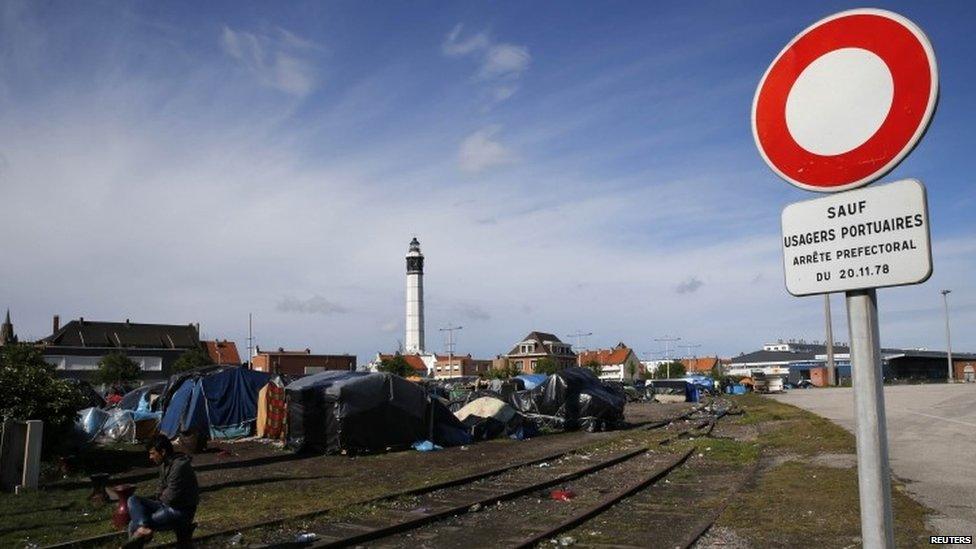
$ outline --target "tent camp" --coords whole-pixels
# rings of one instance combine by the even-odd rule
[[[328,371],[295,380],[285,388],[288,420],[287,445],[294,450],[330,453],[349,452],[353,453],[381,451],[388,448],[405,448],[418,441],[430,440],[441,446],[449,446],[471,442],[464,427],[439,400],[430,398],[420,386],[398,376],[385,373]]]
[[[502,435],[521,439],[527,436],[531,436],[535,432],[534,425],[526,421],[524,417],[510,405],[498,398],[490,396],[483,396],[472,401],[456,412],[455,416],[467,427],[473,439],[477,441],[495,438]]]
[[[257,416],[257,394],[268,382],[270,374],[231,366],[213,369],[180,378],[176,387],[167,387],[168,402],[160,424],[160,432],[170,437],[187,432],[206,435],[214,439],[239,437],[249,435]]]
[[[616,428],[623,420],[623,415],[626,398],[603,385],[593,372],[587,368],[571,367],[559,371],[549,377],[545,382],[530,390],[515,393],[510,400],[514,407],[524,414],[559,418],[564,428],[570,430],[581,427],[590,431]]]
[[[285,426],[286,412],[285,391],[288,381],[284,376],[278,374],[273,376],[258,394],[257,418],[255,431],[256,436],[278,440],[285,438]]]
[[[125,394],[116,407],[127,410],[156,411],[159,409],[159,396],[163,394],[167,386],[167,382],[159,382],[141,386]]]

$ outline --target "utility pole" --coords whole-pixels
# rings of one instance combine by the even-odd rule
[[[691,349],[696,349],[701,347],[703,345],[699,344],[683,344],[677,346],[686,349],[685,353],[690,357],[688,358],[698,358],[695,356],[693,357],[691,353]]]
[[[464,329],[462,326],[451,326],[444,328],[440,328],[439,331],[448,333],[448,341],[447,345],[449,361],[448,362],[448,369],[450,374],[451,369],[453,366],[453,358],[455,342],[454,341],[454,332]],[[463,373],[459,368],[459,374],[463,374]]]
[[[653,339],[656,342],[665,342],[666,350],[665,349],[667,362],[666,365],[666,375],[667,379],[670,379],[670,370],[671,354],[670,343],[679,341],[682,339],[679,337],[673,337],[665,335],[665,336],[658,338]]]
[[[250,369],[253,356],[252,347],[253,349],[252,313],[248,313],[248,336],[247,340],[248,358],[248,366]]]
[[[947,380],[948,384],[953,382],[953,366],[952,361],[951,340],[950,333],[949,312],[947,300],[947,295],[952,291],[948,289],[943,289],[940,293],[942,294],[944,302],[946,336],[947,344],[947,367],[948,373]]]
[[[587,337],[593,335],[592,332],[583,333],[580,329],[576,333],[572,334],[568,334],[568,337],[576,337],[576,347],[581,350],[582,348],[581,344],[582,338]],[[578,362],[577,366],[581,366],[581,353],[579,350],[577,353]]]
[[[826,324],[826,350],[827,382],[828,386],[834,386],[837,384],[836,377],[836,368],[834,356],[834,344],[832,330],[832,320],[830,302],[830,293],[824,294],[824,301]]]

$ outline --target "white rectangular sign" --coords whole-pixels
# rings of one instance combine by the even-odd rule
[[[790,204],[782,212],[783,247],[786,287],[791,294],[799,296],[920,283],[928,279],[932,272],[928,210],[925,189],[920,181],[909,179],[888,184],[839,193],[822,198]]]

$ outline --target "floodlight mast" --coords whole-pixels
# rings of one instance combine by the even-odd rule
[[[573,334],[568,334],[568,337],[572,337],[576,338],[576,345],[577,349],[582,350],[581,342],[583,338],[593,335],[593,332],[587,332],[585,333],[580,330]],[[581,361],[581,352],[577,351],[578,366],[582,366]]]

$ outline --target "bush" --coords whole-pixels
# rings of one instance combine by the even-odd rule
[[[56,378],[54,366],[45,362],[39,349],[29,344],[14,344],[0,347],[0,420],[40,420],[44,422],[45,450],[49,449],[47,441],[57,441],[66,430],[70,429],[77,417],[77,411],[86,406],[86,398],[68,381]]]
[[[172,367],[172,372],[181,372],[197,368],[214,364],[213,360],[207,352],[200,348],[193,348],[182,354],[174,363]]]
[[[94,375],[94,379],[99,382],[111,385],[122,385],[127,382],[139,380],[141,374],[141,370],[138,364],[124,354],[119,352],[114,352],[104,356],[99,362],[97,370]]]
[[[685,365],[678,361],[672,361],[672,362],[658,365],[654,372],[654,379],[677,378],[684,377],[686,373]]]
[[[592,359],[585,362],[582,366],[589,369],[599,378],[602,372],[602,366],[596,359]]]
[[[416,374],[403,356],[398,353],[391,358],[383,358],[377,368],[378,371],[397,375],[405,378]]]
[[[500,368],[493,368],[484,373],[483,377],[487,379],[509,379],[518,375],[521,373],[515,365],[506,362],[504,366]]]
[[[563,368],[557,361],[549,357],[544,357],[538,360],[534,369],[534,373],[539,374],[553,375],[554,374]]]

